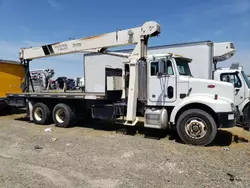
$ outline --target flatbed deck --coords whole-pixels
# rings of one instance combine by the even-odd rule
[[[105,93],[97,92],[74,92],[70,91],[72,92],[43,92],[35,93],[31,92],[27,93],[13,94],[7,94],[8,97],[18,97],[35,98],[63,98],[80,99],[104,99],[105,95]]]

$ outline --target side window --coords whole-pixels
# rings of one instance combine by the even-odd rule
[[[165,62],[164,74],[165,73],[169,75],[174,75],[173,66],[172,68],[172,63],[169,59],[167,62]]]
[[[172,68],[172,63],[169,59],[168,61],[163,61],[161,65],[162,65],[164,66],[161,66],[161,68],[162,69],[161,72],[163,71],[164,74],[173,75],[174,75],[173,66]],[[160,62],[151,62],[151,76],[156,76],[159,71],[160,71],[160,66],[159,63]]]
[[[159,63],[157,62],[151,62],[151,76],[156,76],[159,71]]]
[[[222,73],[220,77],[221,81],[222,81],[231,83],[235,86],[233,87],[240,88],[242,85],[241,81],[236,73]]]

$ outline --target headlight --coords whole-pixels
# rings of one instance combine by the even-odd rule
[[[231,107],[232,111],[235,111],[235,107],[234,103],[231,103]]]

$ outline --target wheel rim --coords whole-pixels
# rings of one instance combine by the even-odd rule
[[[41,121],[43,116],[43,112],[41,108],[39,107],[37,107],[34,112],[34,117],[37,121]]]
[[[200,139],[204,137],[206,135],[207,131],[207,125],[204,120],[201,119],[196,117],[192,117],[194,118],[190,118],[186,123],[185,126],[185,130],[189,137],[190,137],[194,139]]]
[[[55,115],[57,122],[62,123],[64,122],[65,118],[65,113],[63,109],[58,109],[55,114]]]

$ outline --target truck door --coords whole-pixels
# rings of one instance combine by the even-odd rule
[[[245,97],[244,84],[241,80],[237,72],[229,72],[227,73],[221,73],[220,78],[221,81],[229,82],[233,84],[235,88],[235,105],[237,106],[239,105],[244,101]]]
[[[149,76],[147,77],[149,78],[148,83],[148,97],[151,102],[155,102],[156,104],[154,105],[164,105],[164,103],[172,102],[176,100],[176,75],[173,67],[173,63],[171,60],[161,59],[159,60],[152,61],[147,65],[149,65],[148,72]]]

